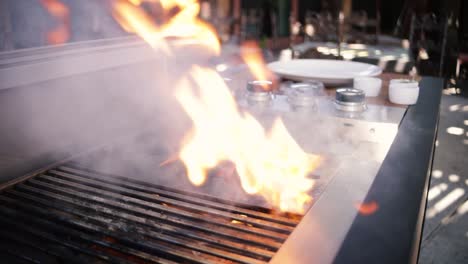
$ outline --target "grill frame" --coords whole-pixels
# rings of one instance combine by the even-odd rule
[[[322,231],[331,229],[336,233],[335,227],[329,227],[329,223],[325,221],[318,226],[316,221],[311,221],[307,224],[303,220],[293,233],[304,234],[294,238],[290,236],[287,241],[290,245],[284,244],[281,248],[283,252],[278,252],[272,262],[282,263],[283,257],[295,257],[295,263],[305,263],[318,262],[322,259],[339,263],[356,259],[360,262],[366,262],[373,263],[378,262],[397,263],[410,261],[415,263],[418,257],[420,238],[423,221],[427,189],[432,161],[433,148],[436,136],[440,102],[443,79],[423,77],[420,87],[420,99],[417,105],[409,107],[409,111],[404,118],[395,141],[409,143],[391,147],[391,156],[383,164],[371,189],[371,193],[366,199],[381,201],[381,205],[377,215],[371,217],[361,216],[354,220],[351,230],[346,230],[346,241],[342,244],[336,245],[340,257],[335,259],[336,253],[327,255],[326,250],[334,246],[328,241],[314,233],[317,229]],[[34,56],[37,52],[45,49],[30,49],[12,52],[7,58],[0,56],[2,62],[10,57],[19,57],[26,62],[20,66],[6,64],[1,73],[2,77],[8,77],[11,82],[2,82],[0,89],[10,89],[23,88],[25,79],[30,85],[66,76],[74,76],[78,72],[69,72],[64,75],[50,75],[50,70],[55,64],[55,52],[72,45],[67,45],[50,47],[46,49],[51,56],[42,61],[52,67],[44,67],[44,63],[37,63]],[[11,186],[35,175],[29,174],[6,183]],[[333,219],[340,218],[343,212],[328,212],[328,216]],[[381,239],[385,239],[387,243],[375,243],[375,234],[381,234]],[[320,198],[312,209],[326,203],[326,199]],[[397,213],[402,222],[396,225],[393,219]],[[109,40],[109,43],[122,43],[122,38]],[[318,210],[309,210],[306,216],[316,214]],[[421,155],[415,155],[407,149],[418,150]],[[389,186],[394,186],[391,192],[384,192]],[[9,255],[0,252],[1,256],[8,259]],[[106,51],[107,45],[100,45],[102,49]],[[394,164],[400,164],[396,171]],[[116,49],[120,55],[122,49]],[[343,195],[342,200],[349,200]],[[317,256],[314,252],[319,252],[320,257]],[[364,248],[367,254],[362,255]],[[406,204],[403,209],[400,204]],[[410,226],[406,223],[416,223]],[[98,62],[107,62],[105,59]],[[136,57],[134,52],[131,57]],[[93,65],[97,62],[94,58]],[[7,186],[3,184],[0,188]],[[27,53],[27,57],[22,56]],[[302,249],[307,246],[307,250]]]
[[[265,212],[269,209],[239,204],[202,194],[192,193],[123,177],[91,171],[73,160],[93,152],[90,151],[50,165],[24,176],[0,185],[0,205],[4,210],[0,214],[0,223],[40,241],[50,243],[57,243],[76,252],[80,252],[79,259],[89,262],[101,261],[118,263],[123,262],[142,263],[265,263],[271,259],[300,221],[299,216],[290,218]],[[3,241],[7,238],[33,252],[34,257],[11,249],[6,251],[0,246],[0,254],[14,255],[30,262],[36,258],[57,260],[69,253],[63,251],[51,252],[49,248],[19,240],[9,231],[1,231]],[[121,238],[126,234],[122,223],[130,223],[135,225],[130,237]],[[197,215],[207,214],[206,219],[201,220],[199,225],[190,224],[197,221]],[[59,240],[60,235],[74,238],[72,242]],[[109,240],[96,238],[97,233],[113,239]],[[186,242],[200,241],[201,245],[191,245]],[[141,242],[133,236],[145,238]],[[43,252],[46,256],[38,255],[37,251]],[[95,215],[88,210],[97,211]]]

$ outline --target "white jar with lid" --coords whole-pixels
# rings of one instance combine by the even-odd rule
[[[391,79],[389,86],[389,98],[390,102],[397,104],[411,105],[416,103],[418,99],[419,93],[419,86],[417,81],[406,79]]]

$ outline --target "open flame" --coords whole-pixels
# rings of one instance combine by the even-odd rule
[[[231,161],[234,165],[245,193],[261,195],[273,206],[283,211],[303,213],[306,204],[312,199],[308,194],[315,182],[307,176],[320,164],[320,156],[306,154],[289,134],[281,119],[277,119],[268,133],[252,115],[238,109],[237,105],[223,79],[215,70],[194,65],[176,84],[175,97],[192,120],[195,127],[182,143],[178,158],[185,163],[189,180],[195,185],[201,185],[206,181],[209,170],[226,161]],[[161,51],[170,53],[169,46],[165,39],[166,36],[180,36],[198,40],[207,47],[216,51],[220,49],[217,37],[210,27],[198,19],[197,15],[200,7],[198,1],[182,0],[168,0],[160,1],[161,6],[166,9],[177,7],[180,11],[162,25],[156,25],[139,7],[140,1],[117,1],[114,6],[115,17],[125,29],[138,34],[154,48],[165,47]],[[268,77],[261,55],[250,53],[244,58],[255,76],[261,80]]]
[[[240,50],[241,56],[256,80],[267,81],[265,80],[273,81],[274,77],[272,73],[266,68],[265,62],[263,58],[262,51],[258,45],[256,41],[245,41],[241,46]],[[272,86],[265,86],[265,89]]]
[[[275,121],[270,133],[266,133],[264,129],[258,121],[248,113],[241,113],[237,108],[236,104],[222,78],[213,70],[194,67],[190,73],[190,77],[182,79],[177,86],[176,97],[193,121],[195,126],[192,135],[183,145],[179,158],[185,163],[191,182],[196,185],[201,185],[206,181],[208,170],[225,160],[231,161],[235,164],[243,189],[250,194],[261,194],[268,202],[284,211],[303,212],[305,204],[311,201],[311,197],[306,193],[314,186],[314,180],[307,178],[308,173],[314,170],[319,163],[319,157],[305,154],[288,132],[280,118]],[[199,95],[194,95],[190,80],[196,83],[199,88]]]
[[[47,33],[47,40],[49,44],[62,44],[68,41],[70,37],[70,31],[69,10],[67,6],[58,0],[40,0],[40,2],[45,9],[57,20],[57,26],[52,30]]]
[[[203,44],[207,46],[217,54],[220,52],[220,44],[216,34],[210,25],[200,20],[197,16],[200,10],[200,4],[195,0],[117,0],[113,5],[113,14],[115,18],[124,29],[129,32],[135,33],[141,37],[154,48],[159,48],[167,54],[172,54],[165,37],[183,37],[192,39],[199,44]],[[150,2],[154,4],[159,4],[166,12],[176,9],[180,11],[170,17],[163,24],[159,25],[155,23],[153,18],[146,13],[140,6],[144,2]]]

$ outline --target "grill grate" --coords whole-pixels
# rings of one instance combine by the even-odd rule
[[[234,203],[204,195],[191,193],[122,177],[104,174],[86,169],[75,163],[67,163],[5,189],[0,194],[0,257],[10,263],[71,263],[102,263],[106,262],[123,263],[264,263],[269,261],[300,220],[300,216],[290,216],[273,214],[266,209]]]

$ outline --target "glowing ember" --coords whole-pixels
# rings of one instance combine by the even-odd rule
[[[40,0],[40,2],[49,13],[57,19],[58,25],[52,30],[47,33],[47,39],[48,43],[53,44],[62,44],[68,41],[70,37],[69,11],[68,7],[64,4],[58,0]]]
[[[312,199],[308,194],[314,184],[314,180],[307,177],[320,164],[320,156],[306,154],[292,138],[281,120],[277,119],[268,133],[254,117],[238,109],[237,105],[224,81],[215,70],[194,66],[176,84],[175,97],[195,124],[193,130],[182,143],[179,157],[185,164],[189,180],[195,185],[202,185],[207,179],[208,171],[227,161],[232,162],[245,192],[262,196],[275,207],[281,210],[302,213],[306,205]],[[187,0],[166,0],[161,2],[161,6],[167,9],[177,7],[180,11],[162,25],[157,25],[137,6],[142,1],[117,1],[114,5],[114,15],[124,28],[139,35],[154,48],[163,47],[162,51],[170,55],[169,46],[164,37],[169,36],[177,36],[194,39],[213,51],[219,51],[220,47],[216,36],[208,26],[196,18],[200,7],[199,2]],[[260,54],[253,52],[243,52],[244,59],[257,79],[268,79],[269,76]]]
[[[365,203],[356,203],[355,206],[359,212],[361,214],[366,216],[369,215],[373,214],[377,211],[379,207],[377,203],[378,202],[372,201],[371,202]]]

